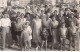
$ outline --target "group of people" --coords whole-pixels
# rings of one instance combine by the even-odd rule
[[[80,15],[75,8],[71,9],[72,8],[65,8],[65,10],[61,9],[60,8],[59,12],[56,10],[55,9],[52,13],[52,10],[50,10],[55,8],[51,8],[51,5],[50,7],[46,5],[42,8],[44,8],[44,10],[39,7],[38,6],[35,12],[35,7],[33,11],[32,7],[30,10],[29,5],[27,8],[26,6],[25,12],[26,10],[25,14],[23,13],[17,12],[17,13],[11,10],[12,9],[5,11],[4,9],[4,11],[0,13],[0,25],[1,29],[0,27],[1,32],[2,48],[2,50],[6,48],[4,47],[8,46],[10,49],[11,47],[12,46],[17,45],[20,49],[21,50],[26,50],[24,51],[31,49],[31,47],[35,45],[36,48],[34,49],[48,49],[48,48],[53,50],[58,49],[59,46],[60,48],[60,50],[66,50],[66,40],[69,40],[69,49],[70,51],[72,46],[73,47],[75,51],[76,41],[78,41],[80,32]],[[6,42],[7,40],[7,44]]]

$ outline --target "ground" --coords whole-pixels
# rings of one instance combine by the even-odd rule
[[[7,47],[3,51],[19,51],[19,47],[15,46],[11,48],[7,48]],[[58,51],[58,50],[51,50],[51,49],[47,49],[48,50],[42,49],[42,50],[37,50],[33,47],[29,51]],[[80,43],[79,44],[78,43],[76,44],[76,51],[80,50],[80,48],[78,49],[78,47],[80,47]],[[68,44],[66,45],[66,48],[68,48]],[[73,48],[70,49],[73,51]],[[68,39],[66,43],[68,43]],[[60,51],[60,50],[59,51]]]

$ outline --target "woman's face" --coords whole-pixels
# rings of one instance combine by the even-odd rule
[[[52,20],[54,20],[52,21],[56,20],[54,16]]]
[[[75,16],[72,14],[71,17],[72,18]]]
[[[24,14],[21,14],[21,18],[24,18]]]
[[[22,22],[20,21],[22,20],[18,19],[18,23]]]

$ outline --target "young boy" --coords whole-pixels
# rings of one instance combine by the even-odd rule
[[[24,28],[21,34],[21,51],[24,45],[24,51],[26,51],[26,48],[30,49],[31,47],[31,41],[32,37],[31,33],[32,35],[32,30],[30,26],[29,27],[30,22],[28,21],[26,21],[25,25],[24,23]]]
[[[77,35],[78,34],[76,34],[78,29],[77,28],[74,24],[73,22],[69,23],[71,24],[68,31],[69,31],[70,37],[70,44],[69,48],[71,51],[72,44],[74,46],[74,50],[75,50],[75,46]]]
[[[64,50],[67,49],[65,47],[65,43],[67,32],[67,28],[65,27],[65,23],[62,23],[62,27],[60,29],[60,33],[61,45],[61,51],[63,46]]]
[[[47,31],[46,27],[44,27],[41,35],[42,37],[42,41],[41,50],[43,47],[45,42],[46,50],[47,48],[47,42],[49,34]]]

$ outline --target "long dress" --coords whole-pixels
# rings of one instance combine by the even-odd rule
[[[32,30],[32,36],[33,40],[32,38],[33,42],[41,42],[41,38],[40,34],[42,25],[42,23],[41,19],[35,20],[37,19],[33,19]]]
[[[77,32],[78,36],[77,34],[78,45],[80,46],[80,40],[79,42],[80,38],[80,18],[78,18],[77,20],[76,18],[78,29],[78,34]],[[80,48],[79,49],[80,51]]]
[[[52,40],[54,44],[57,43],[58,39],[57,41],[57,33],[58,21],[54,20],[56,21],[52,21],[51,24],[52,34],[53,40]]]

